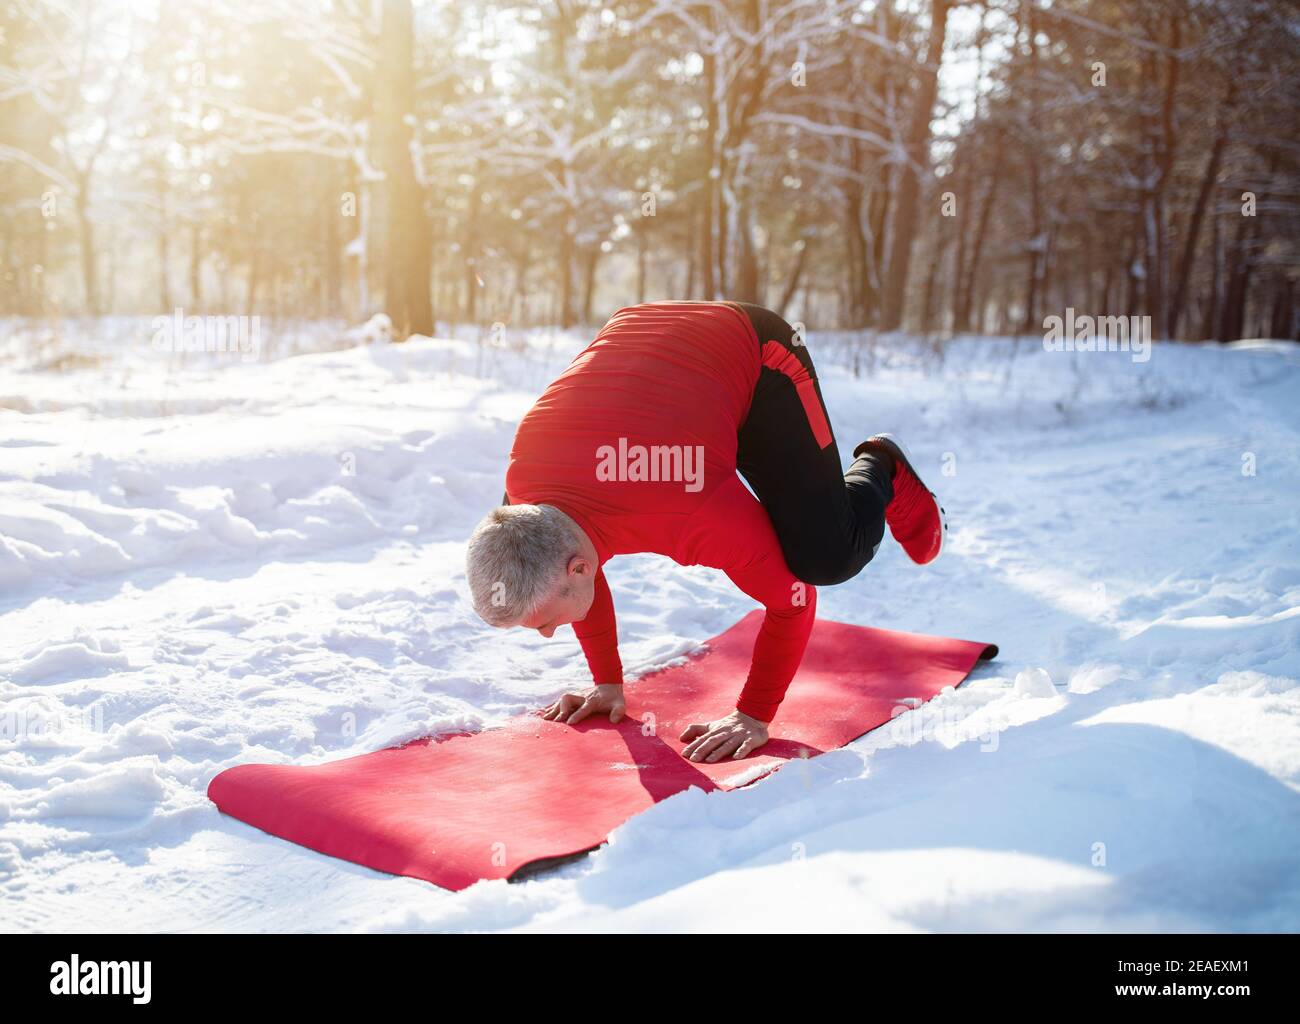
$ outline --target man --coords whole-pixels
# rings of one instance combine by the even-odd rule
[[[560,625],[573,624],[594,679],[590,691],[566,694],[543,713],[545,718],[574,724],[595,713],[618,722],[626,713],[612,597],[601,567],[613,555],[640,552],[662,553],[682,564],[716,567],[766,609],[747,678],[733,712],[683,731],[684,756],[696,762],[745,757],[766,743],[771,723],[804,653],[815,615],[816,586],[840,584],[858,574],[879,548],[886,524],[914,562],[925,564],[939,555],[945,529],[942,510],[897,442],[886,434],[859,443],[845,474],[809,354],[789,324],[768,309],[736,302],[657,302],[622,308],[546,390],[521,422],[512,448],[503,503],[480,522],[468,544],[467,574],[475,609],[492,626],[532,628],[549,638]]]

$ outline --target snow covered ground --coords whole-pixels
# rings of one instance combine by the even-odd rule
[[[221,816],[203,795],[216,772],[243,761],[318,763],[437,731],[488,726],[584,682],[583,660],[570,630],[551,640],[481,626],[465,599],[463,539],[499,494],[516,419],[586,339],[543,332],[485,347],[475,341],[427,340],[248,361],[228,356],[161,356],[135,343],[140,327],[118,323],[99,355],[39,360],[12,323],[0,339],[0,928],[11,930],[795,929],[982,930],[1297,930],[1300,926],[1300,355],[1283,347],[1157,347],[1145,365],[1122,353],[1047,353],[1035,341],[961,340],[941,358],[919,345],[867,345],[861,337],[814,334],[810,340],[842,449],[877,429],[900,432],[943,495],[951,520],[950,549],[934,567],[915,568],[891,542],[857,580],[821,593],[823,617],[999,643],[1002,655],[965,684],[850,746],[734,793],[684,792],[630,821],[595,855],[524,884],[482,883],[459,895],[324,857]],[[609,563],[628,669],[653,667],[725,629],[752,606],[720,574],[643,555]]]

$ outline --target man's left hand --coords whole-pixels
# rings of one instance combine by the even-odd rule
[[[681,733],[678,739],[684,742],[691,741],[682,753],[685,758],[696,763],[703,762],[712,763],[728,757],[735,759],[743,758],[766,743],[769,737],[766,723],[737,711],[723,718],[712,722],[692,724]]]

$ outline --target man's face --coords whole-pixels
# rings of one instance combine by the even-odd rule
[[[575,555],[568,564],[565,575],[553,590],[551,595],[529,616],[519,623],[526,628],[535,629],[545,637],[551,637],[559,626],[583,620],[586,616],[594,599],[594,580],[595,568],[587,559]]]

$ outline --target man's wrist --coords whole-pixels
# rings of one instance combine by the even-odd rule
[[[770,725],[770,720],[765,720],[743,711],[738,706],[733,713],[743,720],[758,726],[766,728]]]

